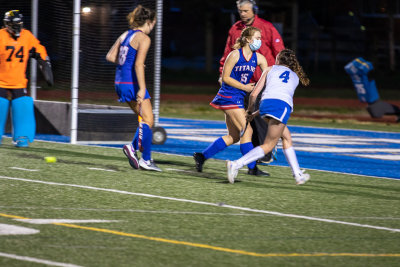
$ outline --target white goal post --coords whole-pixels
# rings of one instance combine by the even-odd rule
[[[71,119],[70,123],[71,127],[70,136],[70,144],[78,144],[78,118],[79,110],[78,106],[79,100],[79,77],[80,39],[81,35],[80,30],[81,8],[81,0],[73,0],[73,34],[72,51],[71,98]],[[162,128],[158,127],[159,121],[160,90],[161,76],[161,70],[162,30],[163,8],[163,0],[156,0],[156,6],[157,22],[155,30],[154,66],[153,91],[153,108],[154,118],[153,139],[154,141],[154,135],[159,136],[164,134],[165,132]],[[160,134],[156,132],[162,130]]]

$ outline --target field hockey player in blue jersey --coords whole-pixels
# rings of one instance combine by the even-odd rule
[[[268,123],[268,132],[265,140],[263,144],[255,148],[239,159],[234,161],[227,161],[227,174],[229,183],[234,183],[236,177],[240,168],[247,164],[263,157],[275,147],[280,138],[282,139],[283,152],[290,166],[297,185],[305,184],[310,178],[310,175],[302,171],[299,166],[295,151],[292,145],[292,140],[290,132],[286,125],[291,113],[293,110],[293,95],[300,81],[302,85],[308,86],[310,82],[298,61],[293,51],[289,49],[283,49],[277,56],[275,65],[269,67],[265,70],[250,96],[247,114],[248,120],[251,120],[254,115],[254,106],[257,95],[263,90],[259,111],[260,116]]]
[[[148,35],[154,27],[156,22],[156,13],[152,10],[139,5],[127,16],[130,29],[122,34],[116,41],[106,56],[107,60],[117,64],[115,79],[115,89],[120,102],[126,102],[130,107],[139,117],[139,125],[132,143],[124,146],[123,151],[127,157],[131,166],[135,169],[141,168],[145,170],[158,171],[162,170],[156,166],[151,157],[152,133],[151,129],[154,121],[152,107],[149,94],[146,88],[145,77],[145,61],[151,42],[150,38]],[[142,151],[142,157],[138,160],[137,150]]]
[[[224,64],[222,75],[222,85],[216,96],[210,104],[214,108],[222,110],[225,114],[225,118],[228,134],[217,139],[202,152],[195,152],[193,156],[195,161],[197,171],[202,172],[204,162],[227,147],[240,141],[240,149],[243,155],[253,149],[253,145],[251,141],[253,131],[246,119],[246,114],[244,104],[244,99],[247,93],[252,91],[254,87],[254,83],[249,83],[257,66],[260,66],[261,70],[265,70],[268,66],[267,62],[264,56],[256,52],[261,46],[261,31],[257,28],[253,27],[249,27],[244,29],[233,47],[235,49],[228,56]],[[248,175],[269,176],[269,174],[258,169],[256,165],[256,161],[248,163]]]

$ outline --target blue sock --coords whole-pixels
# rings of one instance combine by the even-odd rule
[[[143,123],[143,131],[142,148],[143,146],[142,158],[147,161],[151,159],[151,154],[152,136],[152,131],[150,127],[147,124]]]
[[[223,137],[220,137],[211,144],[202,152],[205,158],[206,159],[210,158],[227,147],[227,146],[222,138]]]
[[[253,144],[250,142],[246,143],[240,144],[240,148],[242,155],[245,155],[246,154],[254,148]],[[256,165],[256,161],[255,161],[253,162],[252,162],[247,165],[249,169],[254,169]]]
[[[138,126],[133,140],[132,142],[133,148],[134,146],[135,151],[138,150],[139,150],[138,145],[139,130],[139,126]]]

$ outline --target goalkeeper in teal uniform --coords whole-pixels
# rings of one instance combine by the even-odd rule
[[[161,171],[151,158],[152,128],[154,121],[150,96],[146,88],[145,77],[145,61],[151,41],[148,35],[154,27],[156,22],[156,13],[152,10],[139,5],[127,16],[127,18],[131,29],[123,33],[116,41],[106,56],[107,60],[117,64],[115,80],[115,90],[119,97],[119,102],[126,102],[130,107],[139,117],[139,126],[137,129],[135,137],[131,144],[124,145],[123,152],[127,157],[132,168],[137,169],[141,168],[145,170],[156,171]],[[142,151],[142,156],[139,160],[137,150]]]

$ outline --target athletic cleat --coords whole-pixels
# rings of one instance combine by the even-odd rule
[[[263,157],[257,160],[257,162],[258,164],[267,165],[272,162],[273,162],[272,153],[273,152],[270,152],[268,153]]]
[[[193,155],[193,157],[195,161],[196,166],[195,166],[197,171],[200,172],[202,172],[203,165],[206,159],[205,159],[204,155],[200,152],[195,152]]]
[[[147,161],[142,158],[139,161],[139,165],[142,169],[152,171],[156,171],[161,172],[162,170],[156,166],[156,165],[153,160],[149,160]]]
[[[310,175],[303,170],[302,171],[301,175],[297,176],[294,176],[296,181],[296,185],[300,185],[304,184],[310,179]]]
[[[255,168],[251,169],[250,170],[249,168],[247,173],[250,175],[259,176],[263,176],[268,177],[271,175],[267,172],[261,171],[256,165]]]
[[[139,169],[139,162],[137,154],[135,150],[132,145],[133,144],[123,145],[123,151],[126,156],[127,157],[132,168],[137,169]]]
[[[227,169],[227,176],[229,183],[233,184],[238,173],[238,169],[235,168],[235,163],[233,161],[229,161],[229,159],[226,163]]]

